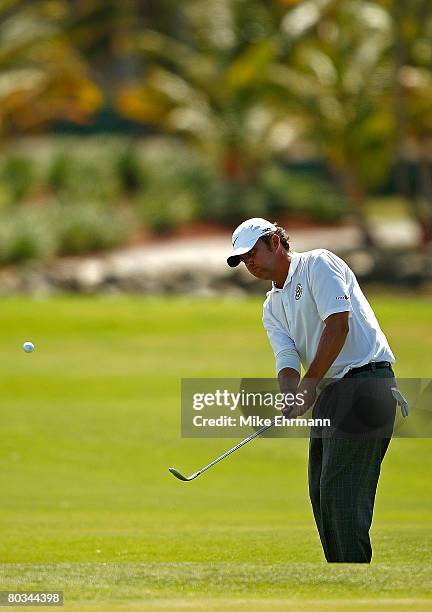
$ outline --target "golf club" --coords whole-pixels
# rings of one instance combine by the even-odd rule
[[[260,435],[265,431],[272,427],[275,423],[274,419],[269,425],[264,426],[242,441],[231,449],[226,452],[222,455],[214,460],[209,464],[188,477],[181,474],[176,468],[170,467],[169,470],[174,476],[180,480],[185,481],[190,481],[196,478],[211,467],[222,460],[226,457],[233,453],[256,437]]]

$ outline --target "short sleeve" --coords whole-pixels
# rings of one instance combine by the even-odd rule
[[[278,357],[281,353],[289,351],[290,353],[290,366],[300,372],[300,359],[294,341],[289,334],[287,330],[283,328],[275,316],[271,314],[266,301],[263,310],[263,324],[270,342],[274,354],[277,362]]]
[[[341,312],[350,312],[352,309],[349,286],[350,284],[349,274],[350,270],[343,260],[328,251],[322,251],[310,264],[309,274],[310,286],[313,297],[315,301],[320,318],[324,321],[329,315]]]

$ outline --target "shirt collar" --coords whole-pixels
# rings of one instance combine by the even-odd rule
[[[283,288],[277,288],[272,281],[272,291],[281,291],[286,288],[291,281],[292,278],[299,263],[300,259],[300,253],[293,252],[290,253],[291,261],[289,268],[288,274],[284,283]]]

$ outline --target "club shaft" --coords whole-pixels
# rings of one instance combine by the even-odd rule
[[[209,464],[194,474],[192,477],[196,477],[208,469],[234,452],[270,428],[274,426],[275,422],[274,420],[268,425],[264,426],[242,441],[219,457],[214,460]]]

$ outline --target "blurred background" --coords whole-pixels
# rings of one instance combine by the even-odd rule
[[[126,0],[120,3],[107,0],[3,0],[1,4],[0,91],[1,126],[0,195],[0,285],[2,292],[72,290],[180,291],[184,285],[185,266],[189,275],[186,290],[203,287],[193,242],[174,243],[182,254],[183,277],[161,285],[149,273],[149,250],[125,250],[124,257],[96,259],[84,267],[73,260],[65,272],[52,264],[58,257],[92,255],[114,249],[164,244],[160,255],[167,251],[166,240],[205,236],[215,260],[221,261],[207,289],[241,285],[239,273],[225,270],[223,259],[233,227],[247,217],[264,216],[289,228],[297,250],[322,246],[341,252],[363,280],[423,285],[430,283],[432,226],[432,7],[427,0],[392,1],[272,0],[212,0],[211,6],[199,0]],[[172,278],[175,255],[168,256]],[[13,266],[31,263],[24,270]]]
[[[113,610],[116,601],[219,597],[305,598],[308,610],[313,599],[338,599],[363,598],[397,608],[408,596],[410,609],[424,610],[431,592],[432,456],[429,439],[394,439],[384,462],[374,518],[374,565],[366,570],[325,567],[307,493],[307,439],[258,439],[189,485],[175,480],[166,469],[171,465],[189,475],[231,447],[230,440],[180,438],[180,383],[182,378],[273,378],[275,361],[261,324],[262,301],[267,285],[226,264],[233,228],[246,217],[263,216],[288,228],[295,251],[326,247],[342,256],[356,272],[395,354],[397,377],[421,379],[431,376],[432,198],[432,2],[423,0],[0,0],[0,282],[2,332],[0,346],[1,435],[0,582],[3,588],[65,588],[65,598],[79,606],[97,599],[100,609]],[[24,354],[22,342],[34,341],[35,353]]]

